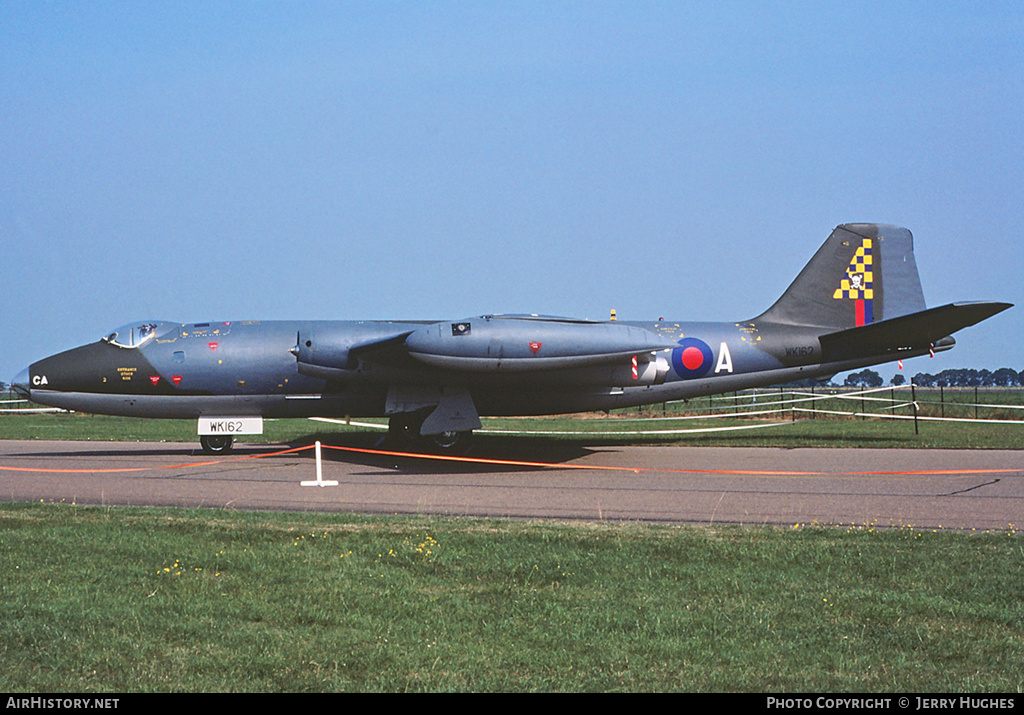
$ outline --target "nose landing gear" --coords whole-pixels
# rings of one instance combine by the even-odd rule
[[[200,442],[204,453],[215,455],[224,454],[231,451],[234,439],[233,435],[201,435]]]

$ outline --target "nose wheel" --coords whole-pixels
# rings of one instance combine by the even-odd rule
[[[200,437],[200,443],[204,453],[216,455],[226,453],[231,451],[233,445],[234,437],[230,435],[204,435]]]

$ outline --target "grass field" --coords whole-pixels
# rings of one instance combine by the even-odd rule
[[[929,692],[1020,692],[1024,687],[1024,547],[1019,533],[964,534],[906,529],[685,527],[105,508],[40,504],[0,506],[0,654],[0,690],[9,692],[526,691]]]

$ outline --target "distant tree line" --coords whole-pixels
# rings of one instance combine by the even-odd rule
[[[1016,387],[1024,384],[1024,373],[1019,373],[1011,368],[1002,368],[992,371],[985,369],[954,368],[944,370],[936,375],[920,371],[912,377],[912,384],[923,387]],[[862,371],[849,374],[845,379],[844,386],[861,387],[881,387],[885,382],[874,370],[866,369]],[[890,382],[895,386],[906,384],[906,377],[898,372]]]
[[[965,368],[947,369],[935,374],[920,372],[914,375],[911,379],[914,385],[925,387],[1017,387],[1024,386],[1024,371],[1019,372],[1011,368],[1004,367],[993,371],[985,369],[980,370]],[[842,386],[848,387],[875,388],[884,386],[885,381],[876,371],[869,369],[847,374]],[[836,387],[841,386],[831,381],[826,382],[810,378],[785,384],[783,387],[796,388],[827,387]],[[896,373],[889,384],[896,386],[907,384],[908,380],[904,374]]]
[[[1004,367],[994,371],[969,369],[947,369],[935,375],[928,373],[916,373],[913,378],[913,383],[920,386],[929,387],[1012,387],[1024,385],[1024,372],[1019,373],[1011,368]]]

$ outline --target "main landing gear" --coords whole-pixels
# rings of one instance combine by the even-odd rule
[[[420,431],[423,423],[433,408],[426,410],[393,414],[389,419],[387,442],[388,446],[397,450],[408,450],[423,449],[442,454],[464,454],[469,448],[473,431],[448,431],[430,435],[422,435]]]

